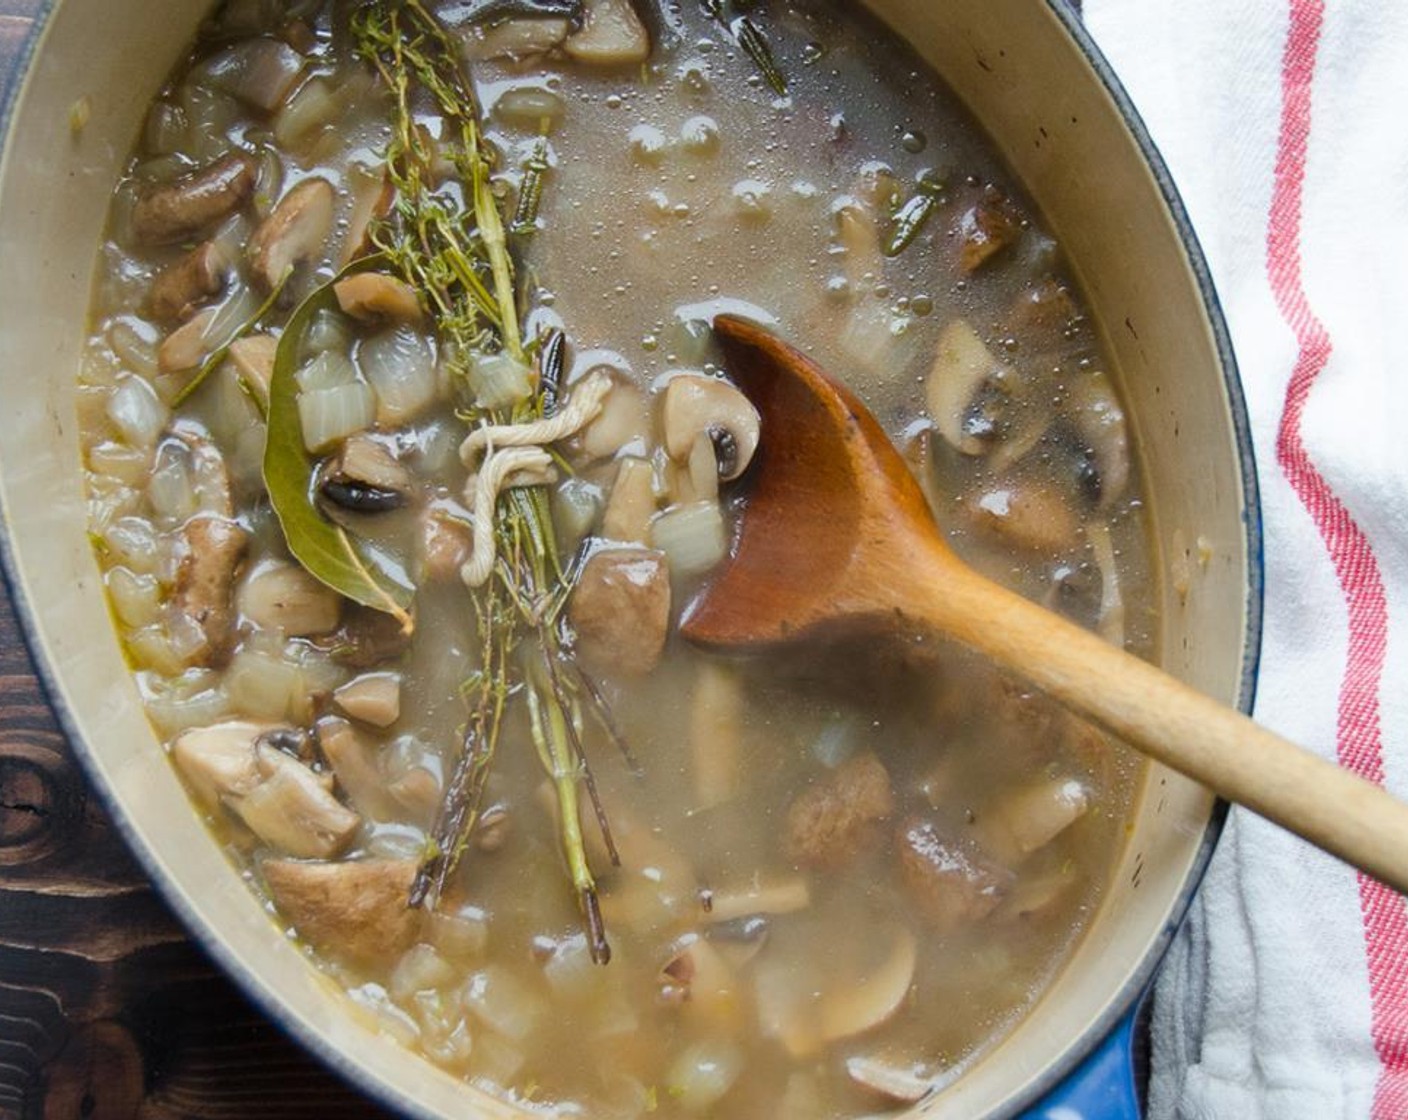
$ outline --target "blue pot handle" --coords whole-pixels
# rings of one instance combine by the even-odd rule
[[[1132,1045],[1135,1012],[1131,1011],[1092,1054],[1059,1086],[1042,1102],[1023,1116],[1020,1120],[1141,1120],[1142,1114],[1133,1074]]]

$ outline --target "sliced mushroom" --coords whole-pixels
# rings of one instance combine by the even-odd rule
[[[154,279],[147,298],[147,311],[152,318],[160,322],[178,322],[187,319],[199,305],[220,294],[224,290],[229,263],[220,245],[214,240],[205,242],[162,270]]]
[[[727,481],[737,478],[747,466],[756,450],[759,436],[759,417],[756,409],[742,392],[723,380],[692,374],[681,374],[671,378],[665,389],[662,416],[665,446],[670,457],[678,463],[687,463],[696,438],[701,433],[707,434],[713,443],[720,479]]]
[[[259,333],[242,336],[231,344],[228,353],[238,375],[263,410],[268,406],[269,392],[278,345],[278,339],[270,335]]]
[[[333,798],[324,782],[301,762],[269,743],[280,731],[289,732],[293,728],[245,721],[231,721],[183,732],[172,745],[172,758],[200,803],[209,811],[222,804],[228,806],[263,842],[299,858],[328,858],[343,850],[361,823],[359,817]]]
[[[199,312],[169,334],[163,341],[158,349],[158,368],[164,375],[194,369],[202,363],[211,349],[210,335],[218,313],[217,308],[211,307]]]
[[[424,766],[413,766],[389,784],[388,791],[410,816],[412,822],[429,829],[442,800],[442,787],[440,779]]]
[[[929,925],[941,932],[950,932],[982,919],[1001,902],[1013,879],[1011,872],[992,863],[972,845],[950,836],[932,821],[915,817],[904,822],[897,834],[901,880]]]
[[[333,224],[335,196],[333,188],[327,180],[315,177],[303,180],[284,195],[269,215],[256,229],[247,246],[247,253],[253,273],[268,290],[276,287],[296,265],[308,260],[323,250]]]
[[[470,557],[472,546],[472,533],[464,519],[444,510],[432,507],[424,511],[421,521],[421,571],[425,579],[434,582],[446,582],[459,579],[460,570]]]
[[[816,1007],[817,1025],[822,1040],[828,1042],[850,1037],[866,1032],[888,1020],[904,1003],[912,986],[917,962],[917,940],[908,929],[900,929],[889,953],[875,969],[852,984],[843,984],[824,993]]]
[[[858,1085],[896,1104],[910,1104],[918,1102],[934,1088],[933,1080],[924,1076],[913,1068],[903,1068],[874,1057],[865,1055],[855,1055],[846,1059],[845,1066],[848,1076]]]
[[[214,666],[226,662],[233,645],[235,614],[232,603],[235,574],[248,546],[248,535],[235,521],[221,516],[207,515],[193,518],[182,529],[183,552],[177,566],[172,599],[175,608],[199,627],[205,639],[205,647],[197,663]]]
[[[254,163],[248,155],[236,152],[227,155],[168,184],[156,187],[141,196],[132,210],[133,232],[140,241],[150,244],[165,244],[182,241],[202,231],[241,207],[253,195],[256,179]]]
[[[1081,373],[1070,386],[1069,414],[1076,431],[1091,454],[1097,501],[1105,509],[1127,489],[1131,466],[1131,459],[1126,421],[1112,384],[1103,372]]]
[[[349,436],[335,455],[328,460],[320,474],[318,489],[323,498],[349,512],[366,514],[386,512],[404,507],[409,501],[413,480],[410,472],[399,461],[389,446],[364,432]]]
[[[330,863],[266,859],[259,868],[272,899],[302,939],[323,953],[350,965],[378,969],[401,955],[415,942],[422,913],[405,904],[416,872],[416,861],[376,859]]]
[[[279,729],[280,725],[247,721],[228,721],[185,731],[174,740],[170,748],[173,761],[197,802],[208,812],[214,812],[227,796],[241,797],[260,780],[254,748],[262,736]]]
[[[1025,333],[1029,331],[1042,331],[1057,337],[1081,314],[1068,286],[1048,276],[1019,294],[1008,317],[1008,323],[1015,333]]]
[[[613,675],[640,676],[654,669],[663,651],[669,624],[671,596],[668,567],[663,553],[641,547],[597,551],[586,563],[569,600],[568,617],[577,634],[578,652],[589,671]]]
[[[1013,923],[1026,921],[1049,912],[1067,896],[1081,878],[1072,861],[1064,860],[1055,866],[1020,877],[1001,904],[994,910],[990,920],[999,923]]]
[[[602,537],[616,542],[645,545],[650,535],[650,523],[657,509],[653,468],[647,460],[634,457],[625,457],[618,462],[617,473],[603,514]]]
[[[928,411],[936,427],[950,445],[967,455],[981,455],[1005,434],[1009,402],[1015,391],[1017,380],[1015,372],[995,357],[966,320],[956,319],[945,326],[939,337],[926,386]]]
[[[241,616],[260,630],[277,631],[288,637],[309,637],[331,633],[340,623],[343,601],[342,597],[298,565],[275,561],[260,566],[246,577],[238,589],[236,603]]]
[[[699,665],[690,702],[690,751],[695,810],[708,809],[733,799],[741,789],[743,770],[744,700],[741,681],[735,667],[710,660]]]
[[[371,168],[355,163],[346,174],[346,187],[353,197],[344,244],[338,259],[339,267],[343,267],[372,250],[372,227],[390,213],[395,197],[395,190],[384,168]]]
[[[695,440],[685,463],[680,464],[667,460],[666,471],[668,500],[672,506],[680,506],[699,502],[716,503],[719,496],[718,462],[714,443],[709,434],[702,432],[696,435]]]
[[[242,820],[261,840],[283,853],[298,858],[328,859],[345,850],[361,824],[361,818],[334,798],[324,784],[309,768],[278,749],[261,743],[255,743],[256,764],[261,780],[242,796],[228,802]]]
[[[1021,237],[1022,226],[997,200],[985,200],[964,212],[958,220],[957,233],[960,239],[959,265],[963,272],[971,274]]]
[[[401,674],[390,672],[372,672],[355,678],[334,691],[334,699],[340,708],[355,719],[383,728],[395,723],[400,714]]]
[[[315,726],[319,747],[337,778],[338,783],[358,810],[371,819],[383,821],[397,818],[398,805],[388,788],[387,776],[383,767],[380,744],[366,737],[347,720],[337,716],[325,716],[317,721]]]
[[[612,384],[596,417],[582,429],[576,440],[577,446],[584,458],[593,461],[610,457],[627,447],[644,454],[649,448],[650,416],[644,397],[636,386],[607,367],[596,367],[611,374]],[[596,373],[595,368],[586,375]]]
[[[755,958],[768,941],[770,929],[768,918],[760,914],[714,924],[707,932],[708,938],[728,963],[736,970],[742,968]]]
[[[424,317],[415,291],[403,281],[388,274],[368,271],[346,277],[334,283],[334,293],[342,311],[352,317],[361,321],[390,320],[419,325]]]
[[[894,798],[889,775],[883,764],[871,751],[848,758],[833,772],[800,793],[789,806],[786,823],[786,848],[789,859],[804,866],[836,870],[873,847],[880,837],[880,825],[894,811]]]
[[[344,607],[341,625],[332,633],[317,639],[315,644],[329,653],[338,663],[357,669],[379,668],[403,654],[409,645],[409,637],[399,621],[388,613],[353,603]]]
[[[630,0],[584,0],[582,29],[568,37],[563,46],[568,55],[587,64],[605,66],[640,63],[646,60],[650,53],[650,39],[645,27]]]
[[[1122,648],[1125,641],[1126,613],[1113,544],[1107,524],[1093,520],[1086,528],[1086,535],[1100,574],[1100,593],[1099,614],[1096,629],[1105,640]]]
[[[978,493],[965,503],[978,527],[1018,547],[1047,555],[1069,551],[1079,542],[1081,523],[1066,494],[1044,480],[1024,478],[992,486]]]
[[[1015,863],[1048,844],[1088,811],[1091,802],[1089,791],[1083,783],[1072,777],[1056,777],[1017,789],[1004,795],[981,816],[979,822],[985,846],[996,854]]]
[[[711,923],[723,924],[760,915],[778,915],[797,912],[811,905],[811,892],[806,878],[798,875],[774,880],[754,881],[741,888],[721,888],[701,894],[701,905],[704,919]]]
[[[714,945],[697,934],[688,934],[673,945],[670,958],[662,968],[659,977],[661,999],[668,1003],[676,1003],[721,1028],[727,1029],[736,1025],[741,1017],[742,992],[733,969]]]

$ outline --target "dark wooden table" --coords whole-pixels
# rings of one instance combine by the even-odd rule
[[[0,586],[0,1120],[167,1120],[224,1117],[288,1118],[384,1116],[290,1042],[231,986],[183,931],[127,852],[60,733],[36,679],[6,591]],[[40,0],[0,0],[0,91],[9,86]]]

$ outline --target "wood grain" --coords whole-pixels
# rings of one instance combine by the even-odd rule
[[[82,775],[45,701],[21,637],[7,591],[0,586],[0,1120],[103,1120],[252,1117],[280,1120],[386,1116],[316,1063],[245,1000],[190,939],[147,883]],[[0,0],[0,88],[6,98],[41,0]]]

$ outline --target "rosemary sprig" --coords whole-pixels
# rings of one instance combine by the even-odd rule
[[[787,94],[787,85],[785,77],[777,64],[765,34],[757,24],[747,15],[737,15],[730,17],[725,8],[724,0],[701,0],[704,11],[731,35],[740,48],[749,56],[768,85],[780,96]]]
[[[352,17],[359,52],[373,63],[393,96],[393,120],[387,160],[397,199],[392,216],[373,231],[373,242],[426,302],[452,369],[462,386],[475,356],[504,352],[526,364],[529,347],[524,346],[505,224],[489,185],[493,156],[482,140],[479,105],[451,40],[420,0],[368,0]],[[409,899],[414,907],[436,900],[465,851],[478,818],[483,793],[510,706],[521,697],[527,705],[532,740],[557,794],[561,845],[594,960],[605,964],[610,955],[582,833],[579,787],[585,783],[594,805],[599,805],[579,741],[577,701],[561,686],[558,665],[571,659],[548,609],[566,593],[568,582],[554,535],[545,487],[514,487],[500,495],[493,523],[498,557],[492,576],[472,594],[481,649],[479,669],[463,689],[469,710],[462,745]],[[562,343],[552,340],[537,349],[540,390],[512,408],[471,412],[490,423],[520,423],[542,417],[556,408]],[[546,163],[546,147],[540,147],[542,169],[527,166],[520,210],[525,223],[535,223]],[[439,149],[415,119],[416,103],[427,96],[447,124]],[[438,185],[431,169],[447,155],[456,171],[452,181]]]
[[[528,236],[536,232],[538,216],[546,173],[549,169],[546,139],[540,138],[530,158],[526,161],[515,215],[509,227],[510,233],[519,236]]]

